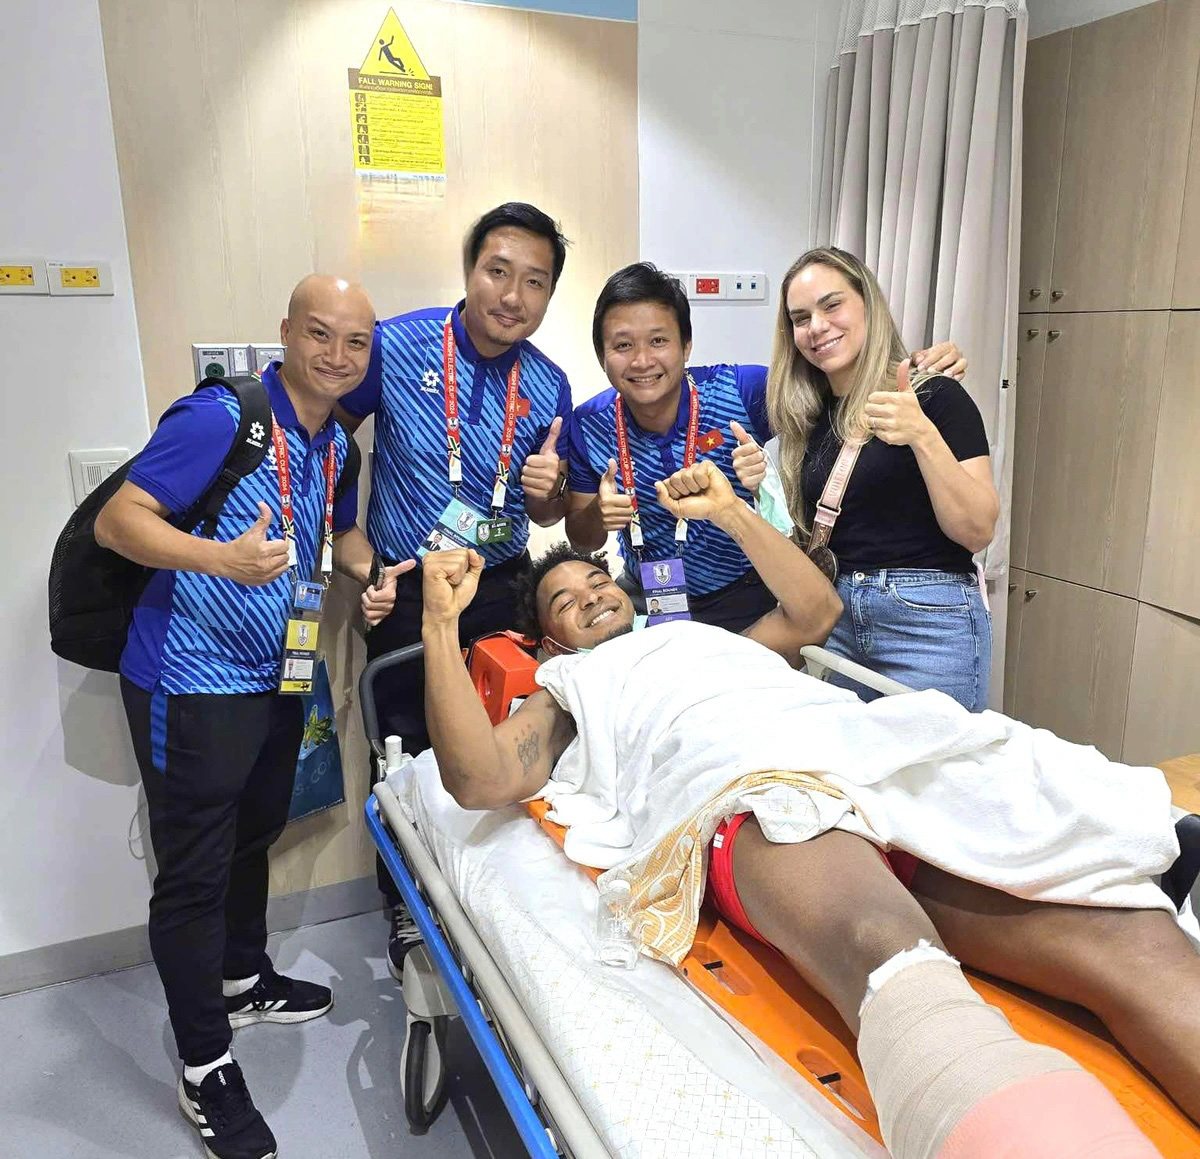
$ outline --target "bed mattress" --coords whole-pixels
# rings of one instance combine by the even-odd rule
[[[668,966],[643,957],[632,972],[603,966],[593,960],[596,888],[519,806],[492,812],[463,811],[442,788],[432,753],[425,753],[388,782],[421,835],[611,1153],[622,1158],[745,1159],[886,1159],[886,1152],[814,1092],[771,1052],[748,1041]]]

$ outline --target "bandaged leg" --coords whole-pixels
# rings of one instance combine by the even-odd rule
[[[859,1056],[878,1113],[883,1139],[896,1159],[1150,1159],[1158,1154],[1103,1086],[1060,1051],[1026,1042],[1013,1031],[1002,1014],[975,995],[955,961],[935,947],[924,944],[895,956],[871,974],[860,1014]]]

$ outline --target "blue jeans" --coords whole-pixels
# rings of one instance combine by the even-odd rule
[[[825,646],[835,653],[918,690],[939,689],[973,712],[987,707],[991,657],[991,622],[974,574],[910,569],[881,569],[846,573],[839,578],[836,587],[845,609]],[[830,682],[854,691],[867,701],[880,695],[832,672]]]

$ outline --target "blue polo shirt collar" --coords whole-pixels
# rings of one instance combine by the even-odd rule
[[[465,298],[455,305],[452,314],[452,325],[457,345],[458,352],[474,365],[486,369],[494,368],[503,376],[507,375],[520,352],[523,342],[518,342],[496,357],[489,359],[482,356],[474,346],[467,331],[463,317]]]
[[[298,419],[293,404],[279,375],[280,362],[271,362],[262,374],[261,379],[267,390],[269,403],[276,420],[281,428],[297,430],[305,440],[309,440],[308,432]],[[323,447],[333,438],[336,427],[336,421],[331,413],[323,426],[311,440],[311,448]]]

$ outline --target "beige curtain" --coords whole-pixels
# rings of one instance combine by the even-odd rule
[[[967,353],[970,363],[966,385],[984,416],[1003,508],[995,540],[985,559],[988,577],[999,581],[1007,574],[1011,459],[1011,393],[1004,388],[1015,368],[1016,283],[1020,232],[1021,102],[1027,33],[1026,0],[846,0],[842,13],[838,53],[829,77],[817,237],[859,255],[877,274],[910,350],[952,337]],[[1002,671],[1005,599],[992,599],[998,674]]]

